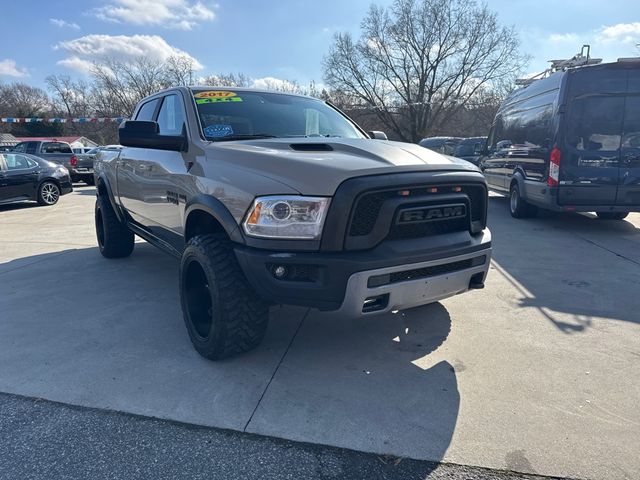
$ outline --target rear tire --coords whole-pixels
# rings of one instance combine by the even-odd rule
[[[509,204],[511,216],[515,218],[525,218],[533,214],[534,216],[537,212],[537,208],[530,205],[524,200],[520,194],[518,183],[514,183],[510,189],[510,200]]]
[[[596,212],[596,216],[597,215],[599,219],[610,220],[622,220],[628,216],[629,212]]]
[[[204,357],[211,360],[218,360],[253,349],[262,342],[268,323],[268,304],[257,296],[246,280],[233,251],[231,241],[223,234],[210,234],[193,237],[188,243],[183,253],[180,268],[180,296],[185,323],[194,348]]]
[[[37,201],[39,205],[46,206],[50,206],[55,205],[58,201],[60,197],[61,192],[59,186],[55,182],[51,181],[44,181],[38,188]]]
[[[134,248],[134,235],[118,218],[109,200],[103,196],[98,196],[96,200],[95,209],[95,223],[97,239],[100,252],[105,258],[121,258],[129,256],[132,252]]]

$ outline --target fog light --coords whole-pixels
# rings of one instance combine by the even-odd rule
[[[273,271],[274,276],[277,278],[281,278],[285,277],[287,273],[287,269],[283,266],[277,266]]]

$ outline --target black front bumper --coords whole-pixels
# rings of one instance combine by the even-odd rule
[[[312,307],[322,310],[338,310],[343,303],[349,277],[355,273],[389,267],[400,266],[435,260],[445,259],[488,249],[491,245],[490,233],[486,230],[474,237],[467,232],[458,232],[434,237],[392,241],[385,241],[373,249],[365,251],[316,252],[280,251],[273,251],[241,246],[235,248],[236,256],[250,284],[261,297],[274,303]],[[279,266],[284,267],[286,271],[295,272],[292,279],[277,279],[273,271]]]

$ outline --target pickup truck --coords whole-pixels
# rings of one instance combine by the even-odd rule
[[[382,132],[367,133],[332,105],[310,97],[240,88],[176,87],[142,99],[130,120],[123,122],[119,129],[121,154],[95,163],[96,196],[95,219],[98,247],[104,258],[127,257],[134,250],[134,234],[180,259],[179,288],[185,326],[196,351],[212,361],[246,351],[259,345],[267,326],[270,304],[302,305],[348,316],[367,316],[424,305],[483,286],[491,258],[491,235],[486,226],[488,194],[485,179],[473,164],[410,144],[386,140]]]
[[[29,140],[18,143],[12,150],[12,152],[30,154],[61,165],[68,169],[72,182],[83,181],[91,186],[94,180],[93,171],[94,156],[90,155],[78,155],[74,153],[70,145],[66,142],[54,141],[43,141]]]

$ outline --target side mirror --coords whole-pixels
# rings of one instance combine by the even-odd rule
[[[369,131],[367,133],[371,139],[388,140],[387,136],[384,132],[380,131]]]
[[[476,143],[474,146],[474,155],[481,155],[484,151],[484,145],[480,143]]]
[[[128,120],[123,122],[119,128],[119,143],[124,146],[130,147],[177,151],[185,151],[187,148],[187,142],[186,133],[184,129],[180,136],[159,135],[159,127],[157,122],[147,121],[134,121]]]

